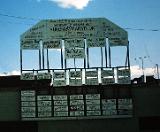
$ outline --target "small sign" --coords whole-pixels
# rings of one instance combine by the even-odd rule
[[[94,111],[99,110],[100,110],[100,105],[87,105],[86,109],[89,110],[96,110]]]
[[[114,70],[101,70],[101,77],[103,77],[114,76]]]
[[[70,105],[80,105],[84,104],[84,100],[70,100]]]
[[[89,78],[87,79],[86,80],[86,85],[98,85],[98,78]]]
[[[89,105],[95,105],[100,104],[100,99],[95,100],[91,99],[92,100],[86,100],[86,104]]]
[[[66,80],[53,80],[53,87],[55,87],[66,86]]]
[[[117,115],[117,110],[115,109],[109,109],[111,110],[106,110],[102,111],[102,115],[106,116],[110,116]]]
[[[102,85],[114,84],[115,83],[115,79],[113,78],[102,78]]]
[[[35,96],[21,96],[21,101],[35,101]]]
[[[54,79],[58,79],[65,78],[66,77],[65,72],[53,72],[53,75]]]
[[[65,44],[65,48],[84,48],[84,39],[78,38],[71,38],[69,39],[65,39],[64,44]]]
[[[98,70],[94,71],[86,71],[85,74],[86,77],[98,77]]]
[[[34,73],[22,73],[20,78],[22,79],[20,80],[35,80],[35,78]]]
[[[47,111],[40,111],[42,112],[38,112],[38,117],[51,117],[52,116],[52,112],[50,111],[45,112]]]
[[[21,91],[21,96],[35,96],[35,91],[33,90],[24,90],[26,91]]]
[[[87,111],[87,116],[100,116],[101,115],[101,111]]]
[[[69,48],[67,49],[66,47],[65,52],[65,57],[66,59],[75,58],[85,58],[85,49],[75,48]]]
[[[84,110],[84,105],[71,105],[70,107],[70,111],[80,111]]]
[[[59,100],[55,101],[54,100],[54,104],[55,106],[62,105],[68,105],[68,101],[64,101]]]
[[[36,106],[35,102],[21,102],[21,106],[24,106],[31,107],[29,106],[33,107],[31,106]]]
[[[118,76],[130,76],[130,70],[128,69],[124,69],[122,70],[118,70],[117,73]]]
[[[37,80],[50,79],[51,79],[51,74],[49,73],[38,73],[37,76]]]
[[[72,86],[81,86],[82,84],[82,79],[69,79],[69,85]]]
[[[36,108],[34,107],[21,107],[21,112],[24,113],[30,113],[31,111],[31,113],[36,111]]]
[[[34,112],[29,112],[25,113],[21,113],[21,117],[24,118],[31,118],[36,117],[36,113]]]
[[[63,117],[68,116],[68,112],[59,112],[55,111],[54,114],[55,117]]]
[[[46,49],[61,49],[62,48],[62,44],[60,39],[47,39],[49,40],[44,40],[43,43],[43,48]]]
[[[105,47],[106,42],[106,38],[102,37],[104,38],[99,37],[101,38],[97,37],[93,37],[91,38],[87,38],[87,46],[90,47]]]
[[[70,111],[70,116],[84,116],[84,111]]]
[[[100,99],[100,94],[87,94],[86,97],[87,100],[95,100]]]
[[[68,106],[54,106],[54,111],[68,111]]]
[[[37,105],[39,106],[48,107],[46,106],[51,106],[52,104],[52,102],[50,101],[37,101]]]
[[[69,72],[70,78],[82,78],[82,72],[80,71],[71,71]]]
[[[38,107],[38,112],[51,112],[52,110],[52,108],[50,107]]]
[[[82,99],[83,101],[83,95],[70,95],[70,100],[81,100]]]
[[[37,100],[43,100],[44,101],[51,100],[51,95],[38,95],[37,98]]]
[[[34,40],[30,39],[26,39],[28,40],[22,40],[21,43],[21,49],[26,50],[36,50],[40,49],[40,46],[39,41]]]
[[[53,100],[67,100],[67,95],[54,95],[53,98]]]

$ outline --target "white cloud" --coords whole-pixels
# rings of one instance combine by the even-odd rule
[[[14,70],[10,72],[5,73],[7,72],[0,73],[0,76],[7,76],[16,75],[20,75],[20,71]]]
[[[83,10],[85,6],[86,8],[88,4],[90,1],[93,1],[91,0],[47,0],[53,2],[59,4],[57,5],[63,8],[75,8],[79,10]],[[41,0],[37,0],[39,1]]]
[[[137,65],[133,66],[131,66],[131,76],[132,80],[133,78],[140,77],[143,73],[141,68]],[[144,74],[148,76],[151,75],[155,75],[155,69],[153,68],[144,68]]]

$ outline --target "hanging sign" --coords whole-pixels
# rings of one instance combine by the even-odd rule
[[[21,49],[26,50],[24,49],[29,50],[36,50],[40,49],[40,46],[39,41],[35,40],[28,39],[26,40],[22,40],[21,43]]]
[[[51,79],[51,74],[49,73],[37,73],[37,80],[50,79]]]
[[[43,43],[43,48],[46,49],[61,49],[62,48],[62,44],[60,39],[47,39],[49,40],[44,40]]]
[[[70,39],[65,39],[64,44],[65,44],[65,48],[84,48],[84,39],[78,38],[74,38]]]
[[[65,49],[65,57],[66,59],[75,58],[85,58],[85,50],[84,49],[80,49],[76,48],[77,49],[73,48],[67,48],[69,49]]]
[[[91,38],[87,38],[87,46],[90,47],[105,47],[106,42],[106,38],[102,37],[104,38],[92,37]]]

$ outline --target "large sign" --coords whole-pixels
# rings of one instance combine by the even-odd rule
[[[65,57],[66,59],[75,58],[85,58],[85,50],[84,49],[74,48],[67,48],[69,49],[65,49]]]
[[[84,48],[84,39],[80,38],[73,38],[69,39],[65,39],[64,44],[65,44],[65,48]]]

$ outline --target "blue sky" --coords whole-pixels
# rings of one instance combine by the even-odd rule
[[[152,29],[160,30],[160,0],[92,0],[82,9],[76,9],[79,8],[83,8],[72,4],[67,6],[68,5],[59,5],[51,0],[1,0],[0,3],[0,54],[0,73],[7,72],[17,71],[20,69],[19,62],[19,49],[20,45],[19,40],[20,35],[33,25],[37,23],[39,20],[20,19],[9,17],[3,16],[4,14],[14,16],[19,16],[28,18],[43,19],[58,19],[71,18],[104,17],[110,20],[123,28],[144,29],[146,30],[137,30],[125,29],[128,31],[130,44],[130,56],[131,64],[135,69],[139,70],[137,66],[141,66],[141,62],[138,58],[135,62],[135,58],[147,56],[144,60],[144,65],[147,71],[155,72],[152,68],[157,64],[160,64],[160,59],[159,55],[160,47],[160,31],[149,31]],[[117,60],[119,55],[115,55],[113,59]]]

